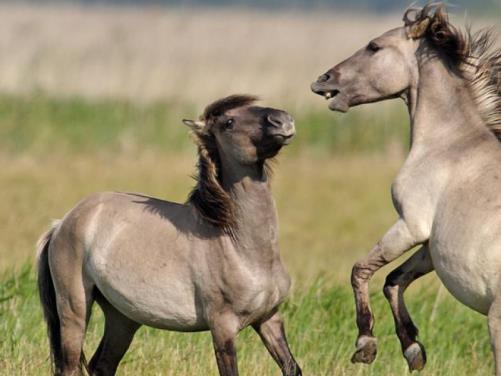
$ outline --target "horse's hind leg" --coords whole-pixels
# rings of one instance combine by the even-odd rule
[[[410,371],[423,369],[426,362],[426,354],[424,348],[416,339],[418,334],[418,330],[414,324],[406,308],[403,295],[407,287],[414,281],[424,275],[434,270],[434,269],[427,245],[421,248],[411,257],[405,262],[389,274],[386,280],[384,288],[384,293],[387,299],[390,304],[395,323],[396,332],[401,344],[403,354],[407,361]]]
[[[296,362],[289,348],[286,337],[282,318],[278,312],[275,312],[270,318],[260,323],[252,325],[256,331],[260,336],[262,340],[269,352],[281,369],[284,376],[299,376],[302,374],[299,366]]]
[[[63,361],[62,368],[59,372],[62,376],[77,375],[82,372],[82,364],[84,364],[83,344],[85,335],[88,313],[91,303],[87,304],[85,298],[70,295],[65,298],[58,296],[57,307],[60,323],[61,346],[62,360]]]
[[[82,373],[82,365],[85,366],[85,360],[83,352],[83,345],[87,324],[90,316],[93,299],[92,292],[93,286],[85,284],[82,274],[82,265],[76,257],[72,260],[74,254],[67,252],[65,247],[63,252],[57,252],[57,248],[54,248],[53,256],[50,259],[51,272],[56,293],[56,299],[57,311],[59,319],[61,352],[62,358],[60,366],[56,373],[63,376],[76,375]],[[58,248],[57,239],[53,246]]]
[[[488,324],[491,341],[492,349],[494,354],[496,373],[497,376],[501,376],[501,295],[495,298],[488,312]]]
[[[96,298],[104,313],[105,317],[105,326],[104,335],[98,347],[89,364],[89,368],[91,375],[114,375],[120,362],[130,345],[136,332],[140,325],[126,317],[115,308],[97,291]]]

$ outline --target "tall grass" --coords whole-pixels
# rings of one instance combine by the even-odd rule
[[[126,152],[140,148],[146,148],[174,152],[185,150],[192,145],[186,129],[180,119],[188,117],[196,118],[203,111],[203,106],[183,105],[164,102],[156,102],[148,104],[140,104],[125,100],[110,100],[100,101],[78,98],[57,99],[43,95],[32,96],[25,98],[2,95],[0,99],[0,149],[4,153],[17,155],[61,151],[72,153],[88,152],[103,149]],[[326,109],[322,111],[290,111],[296,119],[298,136],[291,148],[294,153],[306,150],[314,150],[321,153],[362,152],[384,151],[397,145],[405,148],[408,142],[408,121],[403,105],[398,106],[394,103],[375,113],[360,109],[354,109],[346,115],[333,114]],[[261,104],[268,105],[264,100]]]

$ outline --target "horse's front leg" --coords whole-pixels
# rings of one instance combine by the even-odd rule
[[[494,354],[496,376],[501,376],[501,296],[497,296],[494,300],[489,309],[488,314],[488,326],[490,335],[492,350]]]
[[[239,329],[239,322],[237,317],[231,313],[221,313],[216,315],[212,318],[210,326],[218,369],[220,376],[238,376],[237,356],[236,352],[235,339]]]
[[[400,219],[393,225],[385,235],[363,260],[356,262],[352,270],[351,281],[354,294],[356,306],[356,320],[359,333],[356,342],[356,350],[352,358],[352,362],[372,363],[376,356],[377,350],[377,343],[376,339],[373,335],[374,318],[370,307],[368,282],[375,272],[383,266],[394,260],[413,247],[427,240],[421,236],[416,236],[412,234],[404,220]]]
[[[414,324],[405,305],[403,294],[407,287],[414,281],[426,274],[434,270],[427,243],[405,262],[394,270],[387,276],[383,292],[390,304],[395,323],[396,332],[401,344],[403,354],[408,364],[410,371],[423,369],[426,362],[426,353],[423,346],[416,339],[418,334],[418,330]]]
[[[279,313],[277,311],[269,318],[262,322],[253,325],[253,327],[259,335],[271,355],[281,369],[284,376],[298,376],[302,375],[300,367],[296,362],[289,348],[284,329],[283,321]]]

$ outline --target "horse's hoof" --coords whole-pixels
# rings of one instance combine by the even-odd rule
[[[409,371],[411,372],[415,370],[419,371],[423,369],[426,363],[426,353],[424,348],[422,344],[418,342],[415,342],[407,348],[404,352],[404,356],[407,362],[409,367]]]
[[[356,351],[353,355],[351,359],[352,363],[361,363],[370,364],[375,360],[377,352],[377,339],[374,337],[366,336],[362,336],[357,339],[356,347]]]

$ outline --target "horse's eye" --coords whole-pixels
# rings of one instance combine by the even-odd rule
[[[228,130],[233,128],[234,124],[234,119],[229,119],[225,122],[224,126],[225,130]]]
[[[380,50],[381,48],[378,44],[372,41],[368,44],[367,49],[368,50],[374,53]]]

